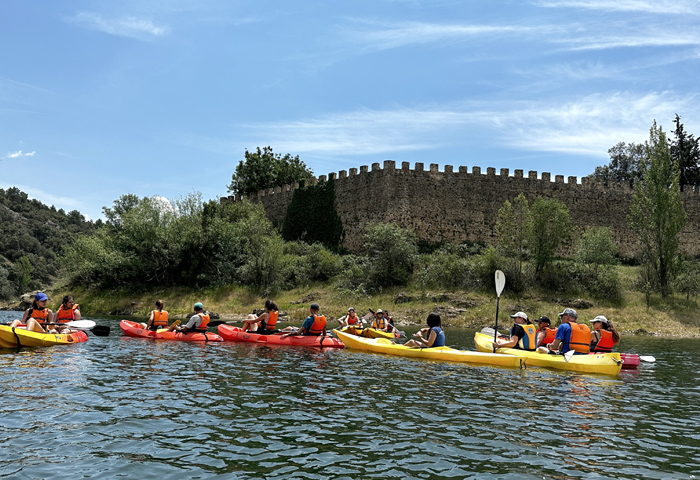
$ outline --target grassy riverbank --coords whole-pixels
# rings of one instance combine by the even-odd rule
[[[374,295],[340,293],[328,284],[314,284],[307,287],[281,292],[272,297],[286,316],[285,320],[299,322],[307,315],[310,302],[318,302],[327,318],[335,319],[344,314],[349,306],[353,306],[360,315],[379,308],[386,310],[402,325],[421,325],[429,312],[438,310],[447,326],[478,328],[493,325],[496,305],[495,293],[483,291],[427,291],[409,287],[389,289]],[[666,299],[654,294],[648,311],[643,293],[626,289],[622,305],[615,305],[589,298],[559,297],[545,292],[529,291],[520,296],[504,293],[500,303],[500,322],[505,328],[509,323],[508,315],[520,310],[525,311],[532,319],[547,314],[555,323],[557,314],[566,306],[574,306],[578,310],[580,320],[587,321],[601,314],[612,320],[620,332],[626,335],[654,335],[672,337],[700,337],[700,320],[697,316],[698,304],[697,297],[672,296]],[[57,288],[49,291],[51,308],[57,306],[62,296],[67,293],[73,295],[86,316],[104,314],[141,316],[147,317],[156,299],[162,298],[170,315],[183,316],[192,311],[194,302],[203,302],[208,311],[215,312],[225,319],[242,319],[254,309],[261,309],[266,297],[243,287],[235,286],[199,289],[174,288],[132,291],[123,290],[101,291],[81,288],[75,289]],[[620,267],[622,285],[632,285],[636,274],[636,267]],[[582,301],[593,304],[590,308],[576,307]]]

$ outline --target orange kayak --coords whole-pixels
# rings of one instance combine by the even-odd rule
[[[263,335],[252,333],[248,331],[243,332],[241,328],[223,324],[218,326],[218,332],[225,341],[242,342],[276,345],[324,347],[345,348],[343,342],[336,338],[328,336],[290,336],[282,338],[282,333]]]
[[[133,337],[150,338],[166,340],[172,340],[194,342],[222,342],[223,338],[216,333],[204,332],[194,332],[190,333],[170,332],[165,329],[154,331],[143,329],[139,323],[123,319],[120,323],[120,327],[125,335]]]

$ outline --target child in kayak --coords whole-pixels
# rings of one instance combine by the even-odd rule
[[[414,335],[418,340],[411,339],[404,344],[404,346],[415,348],[423,348],[440,347],[445,346],[445,337],[444,332],[441,326],[441,316],[435,312],[428,315],[426,322],[429,328],[424,328],[420,330]],[[424,339],[422,335],[428,333],[429,333],[428,340]]]
[[[361,320],[357,316],[355,312],[354,307],[349,307],[347,314],[338,319],[341,328],[343,327],[350,326],[361,327]]]
[[[167,331],[176,331],[180,333],[199,332],[206,332],[210,319],[209,313],[205,311],[202,302],[198,302],[194,304],[194,313],[190,318],[186,326],[181,327],[174,323]]]

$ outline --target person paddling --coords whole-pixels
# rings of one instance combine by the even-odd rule
[[[53,312],[48,308],[46,306],[48,299],[47,294],[40,292],[35,295],[31,308],[26,309],[21,320],[15,320],[11,322],[10,327],[17,327],[23,324],[26,324],[26,330],[33,331],[40,333],[47,333],[48,324],[53,323]]]
[[[415,348],[428,348],[445,346],[445,335],[441,325],[441,318],[439,314],[435,313],[430,313],[426,320],[428,327],[420,330],[413,335],[418,339],[416,340],[412,339],[407,341],[404,346]],[[424,334],[429,334],[427,339],[422,338]]]
[[[591,333],[591,352],[604,353],[608,353],[612,352],[612,348],[620,342],[620,336],[610,320],[608,320],[604,315],[600,315],[591,320],[594,329]]]
[[[319,314],[320,307],[318,303],[312,303],[310,306],[310,314],[304,321],[301,327],[294,331],[282,335],[283,338],[293,335],[297,336],[304,335],[325,336],[326,334],[325,328],[327,323],[325,316]]]
[[[176,331],[181,333],[198,332],[206,332],[210,318],[209,313],[205,311],[202,302],[198,302],[193,305],[194,313],[190,318],[188,322],[185,326],[180,326],[173,324],[167,331]]]
[[[360,318],[356,315],[354,307],[349,307],[347,314],[340,318],[338,320],[340,327],[352,326],[357,327],[361,326],[360,323]]]
[[[510,339],[502,342],[498,340],[492,343],[495,348],[511,348],[534,351],[536,347],[537,330],[529,319],[526,313],[521,311],[509,317],[513,318],[514,324],[511,328],[510,335]]]

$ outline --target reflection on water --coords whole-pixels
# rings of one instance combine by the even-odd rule
[[[586,478],[667,479],[692,478],[700,469],[696,411],[700,394],[700,341],[694,340],[623,339],[626,350],[657,356],[656,364],[643,364],[637,374],[624,373],[616,378],[537,369],[520,370],[413,360],[334,349],[326,350],[226,343],[203,345],[121,337],[117,320],[100,319],[113,327],[111,337],[94,337],[82,344],[0,353],[3,389],[0,476],[16,478],[84,477],[183,478],[461,478],[563,479]],[[450,343],[468,349],[472,344],[473,332],[449,330]]]

